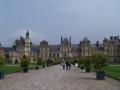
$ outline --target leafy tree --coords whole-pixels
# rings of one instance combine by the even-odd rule
[[[86,67],[90,67],[91,66],[91,62],[90,58],[86,57],[84,60],[84,66]]]
[[[91,64],[91,59],[87,57],[84,59],[84,65],[86,69],[86,72],[90,72]]]
[[[46,64],[45,60],[42,60],[42,67],[45,68]]]
[[[27,72],[28,70],[29,65],[29,61],[28,57],[24,56],[23,55],[23,59],[21,61],[21,67],[22,67],[24,72]]]
[[[15,59],[15,64],[18,64],[18,59]]]
[[[37,58],[37,63],[36,63],[38,66],[42,64],[42,58],[40,57]]]
[[[104,55],[99,53],[100,54],[94,54],[92,57],[92,61],[94,69],[99,72],[102,71],[103,71],[103,67],[107,66],[106,65],[107,59],[108,61],[107,56]]]
[[[2,56],[0,56],[0,68],[2,68],[5,64],[5,58]]]
[[[42,58],[41,57],[37,57],[36,59],[35,57],[36,63],[36,67],[35,67],[37,71],[39,69],[39,65],[42,65]]]
[[[12,46],[12,47],[15,51],[20,45],[20,42],[17,38]]]
[[[53,63],[52,59],[49,59],[46,61],[47,65],[47,66],[51,66]]]
[[[19,47],[20,43],[20,42],[17,38],[14,43],[17,49]]]
[[[82,56],[78,61],[79,66],[84,66],[84,58]]]

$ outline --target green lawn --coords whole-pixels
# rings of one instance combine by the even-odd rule
[[[106,76],[110,77],[114,79],[116,79],[120,81],[120,65],[108,65],[108,66],[104,68]]]
[[[23,69],[19,66],[5,66],[1,69],[0,69],[2,72],[3,70],[5,74],[9,74],[19,72]]]
[[[20,65],[8,65],[4,66],[4,67],[0,69],[0,71],[4,71],[5,74],[8,74],[20,72],[22,71],[22,67],[21,69]],[[35,65],[31,65],[30,64],[29,69],[34,69],[35,67]]]

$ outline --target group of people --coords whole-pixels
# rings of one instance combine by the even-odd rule
[[[67,58],[63,59],[62,60],[62,64],[63,70],[67,69],[65,70],[70,70],[71,68],[71,60]],[[77,70],[78,66],[78,63],[75,63],[75,67]]]
[[[69,70],[71,69],[71,63],[69,59],[63,59],[62,62],[63,70],[66,70],[64,69]]]

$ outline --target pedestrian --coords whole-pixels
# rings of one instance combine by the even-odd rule
[[[65,61],[62,62],[63,70],[65,70]]]
[[[71,69],[71,64],[70,60],[68,60],[68,65],[70,71]]]
[[[66,64],[66,59],[62,58],[61,60],[61,64],[63,68],[63,70],[65,70]]]
[[[71,68],[71,64],[69,58],[67,58],[66,63],[66,70],[70,70]]]
[[[78,63],[75,63],[75,67],[77,70],[78,66]]]
[[[68,70],[69,66],[69,62],[70,61],[66,60],[66,70]]]

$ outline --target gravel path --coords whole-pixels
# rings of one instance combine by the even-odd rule
[[[7,75],[4,80],[0,80],[0,90],[120,90],[120,82],[109,78],[106,78],[106,80],[95,80],[95,74],[93,73],[83,73],[85,72],[78,69],[77,70],[73,67],[72,66],[72,70],[68,71],[64,70],[61,69],[63,68],[59,65],[55,66],[54,66],[47,68],[38,70],[33,70],[28,73],[18,73]]]

